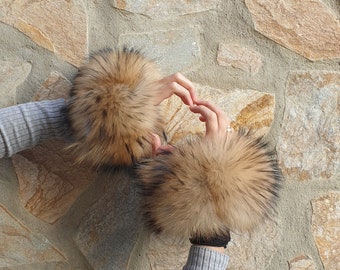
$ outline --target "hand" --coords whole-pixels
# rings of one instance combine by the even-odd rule
[[[206,127],[206,131],[205,138],[211,140],[222,138],[227,136],[228,132],[233,132],[232,128],[230,128],[230,120],[221,109],[217,106],[208,101],[197,101],[195,106],[190,106],[190,110],[194,113],[200,114],[199,119],[203,122],[205,122]],[[190,242],[194,245],[197,245],[211,249],[221,253],[223,253],[226,247],[230,240],[230,231],[225,231],[225,233],[220,235],[215,236],[207,239],[203,237],[194,237],[190,238]]]
[[[194,113],[201,114],[199,118],[202,122],[205,122],[206,127],[206,131],[205,138],[210,139],[214,139],[222,136],[226,136],[228,132],[234,131],[230,127],[231,121],[220,108],[208,101],[197,101],[195,106],[190,106],[190,110]]]
[[[180,73],[176,73],[166,77],[162,79],[157,82],[158,92],[159,93],[156,99],[155,105],[159,105],[162,101],[168,98],[174,94],[181,98],[184,104],[191,106],[196,103],[197,98],[196,96],[195,89],[191,81],[185,77]]]
[[[192,112],[202,114],[199,118],[201,121],[206,123],[206,132],[205,139],[215,139],[222,136],[226,136],[229,132],[233,132],[233,129],[229,127],[231,123],[229,119],[220,108],[208,101],[196,101],[196,105],[189,106]],[[174,146],[168,145],[161,145],[161,141],[158,135],[154,134],[153,135],[154,138],[152,143],[153,151],[153,156],[166,153],[170,153],[174,148]]]
[[[153,133],[152,136],[153,136],[152,147],[152,155],[155,156],[159,155],[160,154],[166,154],[171,153],[174,148],[174,146],[170,145],[163,145],[161,144],[161,140],[159,136],[158,135]]]

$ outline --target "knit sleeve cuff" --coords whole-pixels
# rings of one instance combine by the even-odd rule
[[[30,148],[43,141],[49,139],[64,139],[69,136],[66,121],[66,116],[62,109],[65,107],[65,100],[63,99],[51,100],[36,102],[32,102],[4,108],[0,110],[1,115],[0,120],[0,157],[8,157],[16,153],[25,149]]]
[[[186,265],[184,266],[183,270],[199,270],[197,269],[204,270],[225,270],[227,266],[229,261],[229,257],[225,254],[223,254],[219,252],[217,252],[205,247],[194,245],[192,245],[190,249]]]

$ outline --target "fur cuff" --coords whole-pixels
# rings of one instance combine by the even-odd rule
[[[162,114],[159,106],[155,106],[154,98],[157,94],[156,82],[161,79],[161,73],[155,63],[147,59],[137,51],[126,50],[116,52],[112,51],[103,51],[92,56],[87,63],[82,66],[74,80],[70,103],[67,108],[67,112],[71,128],[76,142],[70,148],[76,153],[79,162],[86,161],[94,166],[107,165],[129,165],[143,158],[152,156],[151,133],[162,134],[163,129]]]
[[[196,237],[208,239],[217,235],[225,235],[230,231],[250,231],[254,228],[273,212],[281,183],[281,175],[272,152],[268,150],[267,145],[258,138],[254,138],[251,134],[242,130],[229,134],[228,138],[213,141],[209,141],[198,138],[194,139],[188,139],[176,148],[171,154],[158,156],[154,159],[147,160],[139,164],[137,168],[137,180],[140,184],[142,195],[142,207],[147,224],[152,230],[178,236],[184,238]]]

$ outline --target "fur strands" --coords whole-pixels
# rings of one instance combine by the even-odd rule
[[[118,51],[103,51],[93,55],[80,69],[74,80],[70,103],[67,108],[69,121],[76,141],[69,147],[77,154],[79,162],[85,161],[94,166],[107,165],[129,165],[145,157],[150,157],[152,150],[151,143],[151,133],[162,134],[163,129],[162,118],[162,113],[159,107],[154,105],[154,100],[156,88],[155,83],[162,78],[161,73],[155,62],[149,60],[137,51],[125,49]]]
[[[274,207],[278,197],[278,193],[281,183],[281,175],[274,158],[272,154],[261,140],[252,137],[251,133],[240,130],[239,132],[229,133],[228,138],[212,141],[208,141],[201,138],[187,139],[170,154],[158,156],[140,163],[137,168],[137,175],[142,194],[142,207],[147,224],[153,231],[160,232],[185,238],[194,237],[204,237],[208,238],[217,235],[227,234],[229,230],[243,232],[252,230],[274,211]]]

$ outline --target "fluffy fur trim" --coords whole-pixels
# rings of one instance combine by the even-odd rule
[[[95,166],[102,165],[128,165],[145,157],[151,157],[152,148],[150,143],[152,139],[151,133],[162,134],[163,129],[161,109],[155,105],[154,98],[156,89],[155,82],[161,79],[161,74],[156,64],[145,57],[137,51],[125,49],[121,51],[104,51],[93,55],[80,69],[74,80],[73,88],[71,92],[71,99],[67,109],[71,129],[75,138],[75,143],[69,147],[74,150],[80,162],[86,161]]]
[[[241,131],[229,134],[228,138],[212,141],[207,141],[201,138],[189,139],[179,146],[171,154],[160,155],[154,159],[146,160],[137,166],[137,176],[142,194],[142,207],[147,224],[152,230],[184,238],[193,237],[203,237],[207,238],[226,234],[229,230],[242,232],[250,231],[263,221],[274,209],[281,181],[281,174],[273,156],[262,141],[241,130]]]

